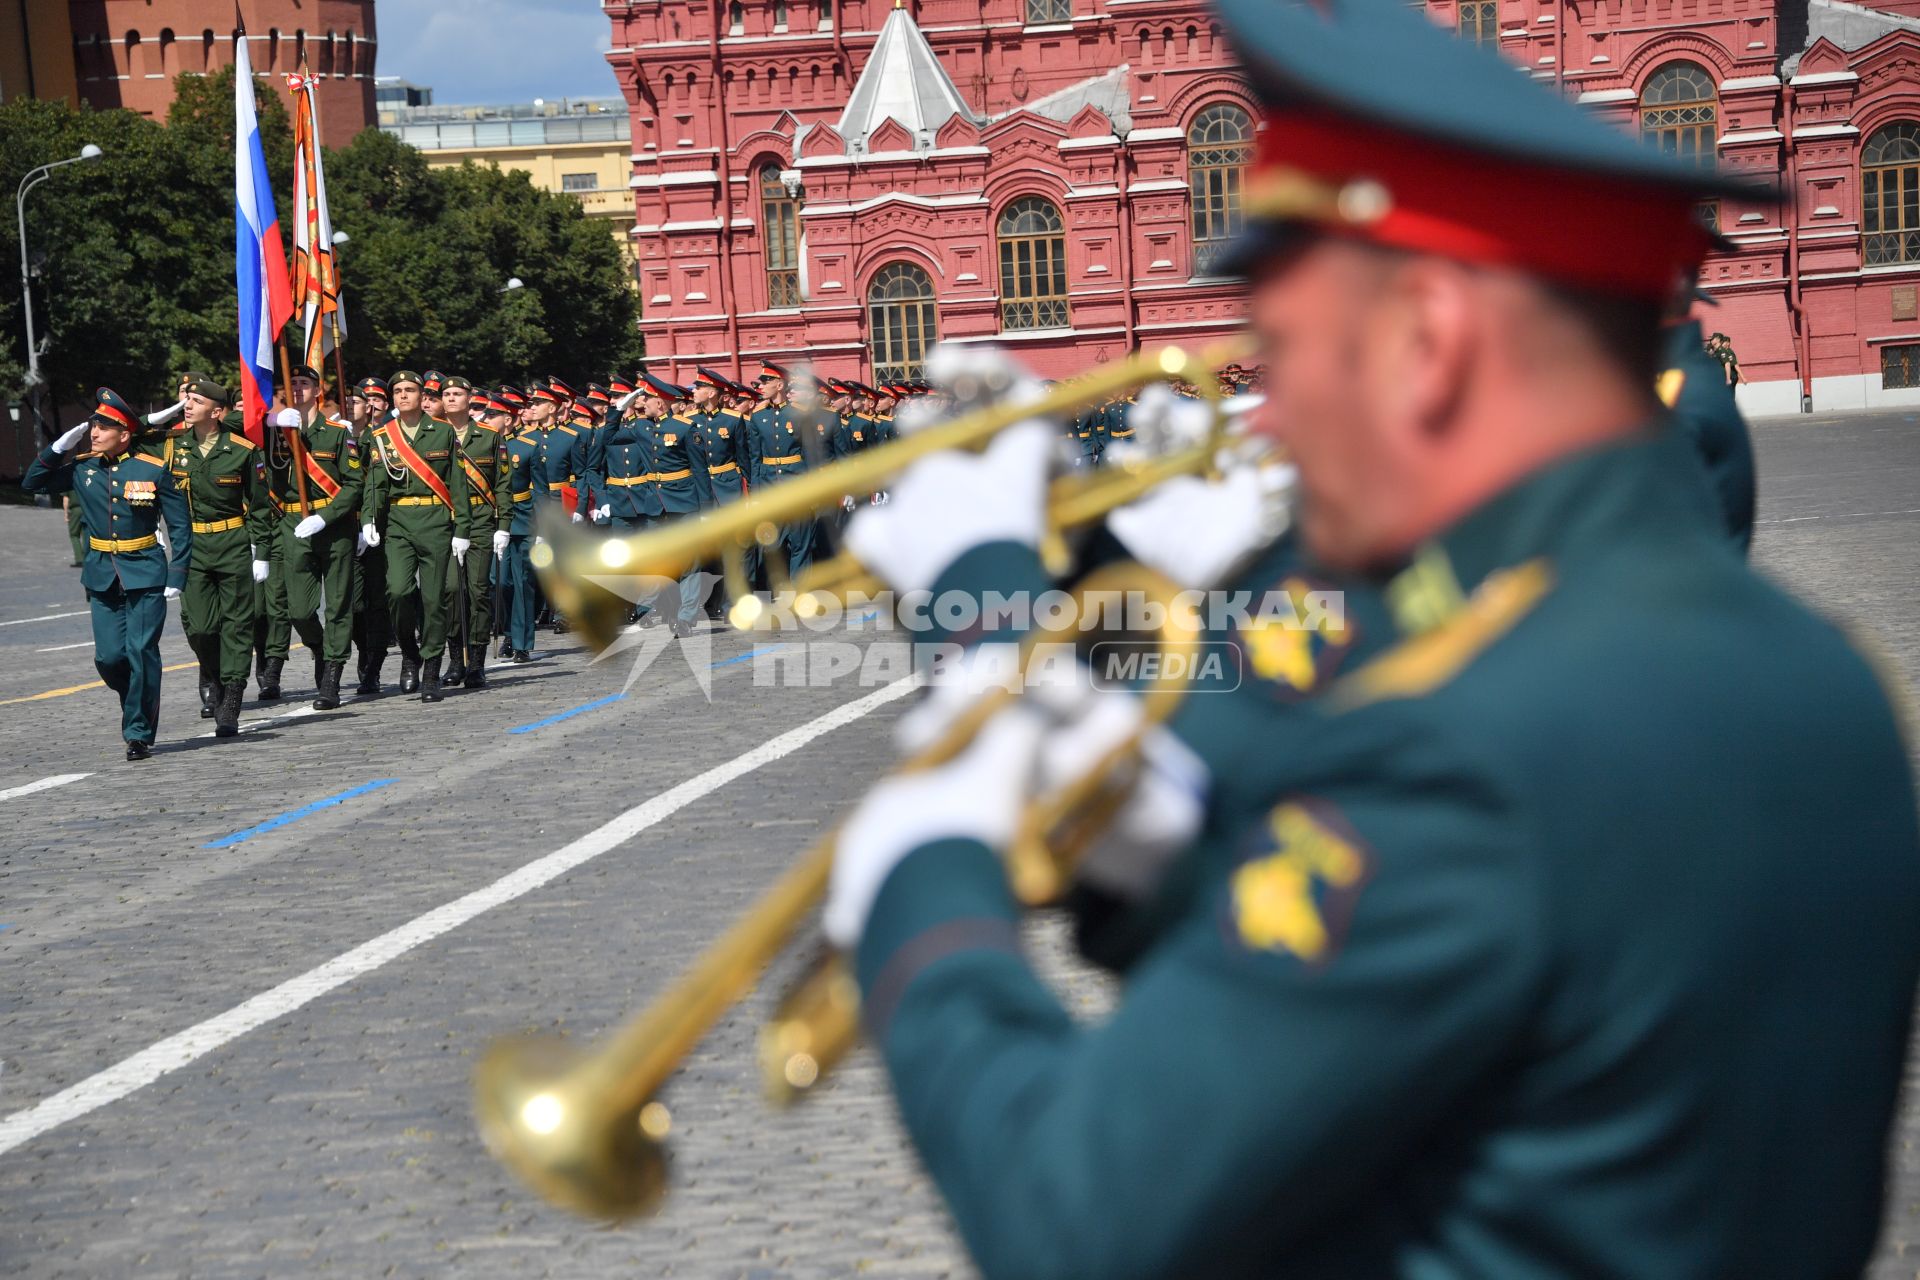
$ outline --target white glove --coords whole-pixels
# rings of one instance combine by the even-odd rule
[[[893,487],[890,503],[861,510],[847,526],[846,545],[863,564],[900,592],[927,590],[964,552],[993,541],[1011,541],[1036,547],[1043,531],[1054,429],[1040,420],[1030,420],[1005,431],[982,454],[937,453],[912,466]]]
[[[1033,709],[1015,704],[994,717],[966,750],[941,767],[892,777],[873,788],[840,830],[822,924],[828,939],[845,951],[857,944],[882,885],[900,861],[917,848],[937,840],[952,838],[976,839],[1000,851],[1012,840],[1026,798],[1045,721]]]
[[[451,541],[451,553],[454,560],[459,563],[464,564],[464,557],[472,546],[467,538],[455,537]]]
[[[149,426],[160,426],[171,422],[182,414],[186,405],[184,397],[168,408],[160,410],[146,416],[145,421]]]
[[[942,661],[938,655],[927,676],[927,693],[895,723],[894,742],[902,756],[918,755],[945,735],[950,726],[980,698],[997,688],[1017,693],[1022,683],[1021,645],[1007,642],[984,642],[965,649],[956,660]]]
[[[1267,478],[1256,468],[1243,466],[1230,471],[1218,483],[1191,476],[1170,479],[1133,504],[1117,509],[1108,518],[1108,528],[1137,560],[1191,591],[1214,587],[1253,551],[1270,543],[1285,529],[1285,506],[1269,491]]]
[[[507,530],[496,530],[492,535],[492,551],[496,558],[502,556],[509,545],[510,535]]]
[[[172,600],[179,599],[182,594],[181,588],[170,586],[163,587],[163,597],[167,600]]]
[[[255,558],[251,563],[252,577],[255,583],[265,583],[270,575],[270,561]]]
[[[375,524],[371,522],[365,522],[361,527],[360,539],[363,544],[362,549],[380,546],[381,537]]]
[[[320,515],[314,514],[304,518],[295,526],[294,535],[297,539],[309,539],[326,527],[326,521]]]
[[[58,453],[66,453],[73,452],[78,446],[81,439],[87,435],[90,429],[90,422],[82,422],[61,435],[53,444],[54,451]]]
[[[577,509],[571,513],[571,522],[577,524],[583,522],[585,518],[581,512]]]
[[[593,520],[597,523],[605,523],[610,520],[611,512],[610,504],[595,509],[592,514]]]
[[[536,536],[533,545],[537,547],[546,545],[546,540],[542,537]]]
[[[303,426],[302,416],[297,409],[287,408],[278,412],[274,418],[274,425],[283,428],[298,429]]]

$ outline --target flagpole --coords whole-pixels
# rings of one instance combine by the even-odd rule
[[[303,519],[312,515],[307,482],[307,458],[302,427],[290,428],[290,441],[293,457],[293,467],[300,513]],[[283,331],[278,337],[276,344],[286,404],[291,408],[291,383],[289,358],[286,340]]]

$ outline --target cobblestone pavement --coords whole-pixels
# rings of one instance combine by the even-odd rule
[[[465,1276],[908,1277],[971,1274],[934,1195],[902,1143],[875,1062],[865,1052],[802,1109],[773,1115],[758,1101],[752,1039],[770,998],[756,998],[703,1045],[671,1089],[675,1190],[656,1220],[612,1231],[583,1224],[541,1205],[487,1157],[473,1133],[467,1083],[476,1053],[499,1032],[539,1026],[587,1036],[614,1025],[652,996],[880,772],[896,699],[737,776],[637,816],[600,856],[436,934],[390,934],[556,851],[586,849],[603,823],[871,693],[853,686],[761,688],[756,673],[796,655],[736,634],[710,638],[711,703],[673,651],[623,691],[625,662],[594,664],[563,637],[533,665],[495,672],[495,688],[429,707],[391,695],[312,714],[308,657],[288,663],[288,702],[249,707],[239,744],[204,738],[190,668],[167,675],[156,759],[138,767],[122,762],[113,697],[94,682],[87,620],[58,512],[2,507],[0,511],[0,1032],[0,1121],[269,991],[291,1002],[283,1012],[215,1024],[205,1053],[0,1155],[0,1273],[39,1276]],[[1920,651],[1920,416],[1895,414],[1763,423],[1760,563],[1810,600],[1877,633],[1912,689]],[[1872,1280],[1920,1276],[1920,1104],[1896,1132],[1889,1230]],[[1079,1008],[1095,1016],[1106,988],[1064,961],[1057,932],[1041,923],[1033,940]],[[283,984],[378,939],[384,960],[287,997]],[[259,823],[343,796],[284,825],[233,840]],[[166,664],[191,660],[177,626],[169,625]],[[14,790],[72,773],[92,776],[26,794]]]

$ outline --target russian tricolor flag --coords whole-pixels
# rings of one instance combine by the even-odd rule
[[[247,38],[242,31],[236,40],[236,274],[239,309],[239,350],[243,411],[246,433],[257,446],[264,443],[263,421],[272,402],[274,353],[279,334],[294,312],[286,258],[262,147]]]

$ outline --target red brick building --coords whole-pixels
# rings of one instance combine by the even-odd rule
[[[285,94],[284,75],[297,70],[303,57],[321,84],[319,106],[324,143],[338,147],[375,121],[374,70],[377,39],[373,0],[68,0],[78,95],[97,108],[124,107],[161,119],[172,101],[174,80],[179,74],[213,72],[233,62],[238,23],[244,22],[255,74],[273,79]]]
[[[825,374],[912,375],[934,339],[1015,343],[1042,373],[1065,376],[1143,345],[1195,341],[1241,322],[1242,291],[1208,272],[1209,257],[1238,218],[1238,181],[1253,140],[1254,108],[1204,0],[902,0],[697,0],[608,1],[616,71],[632,104],[638,267],[649,346],[674,373],[810,357]]]

